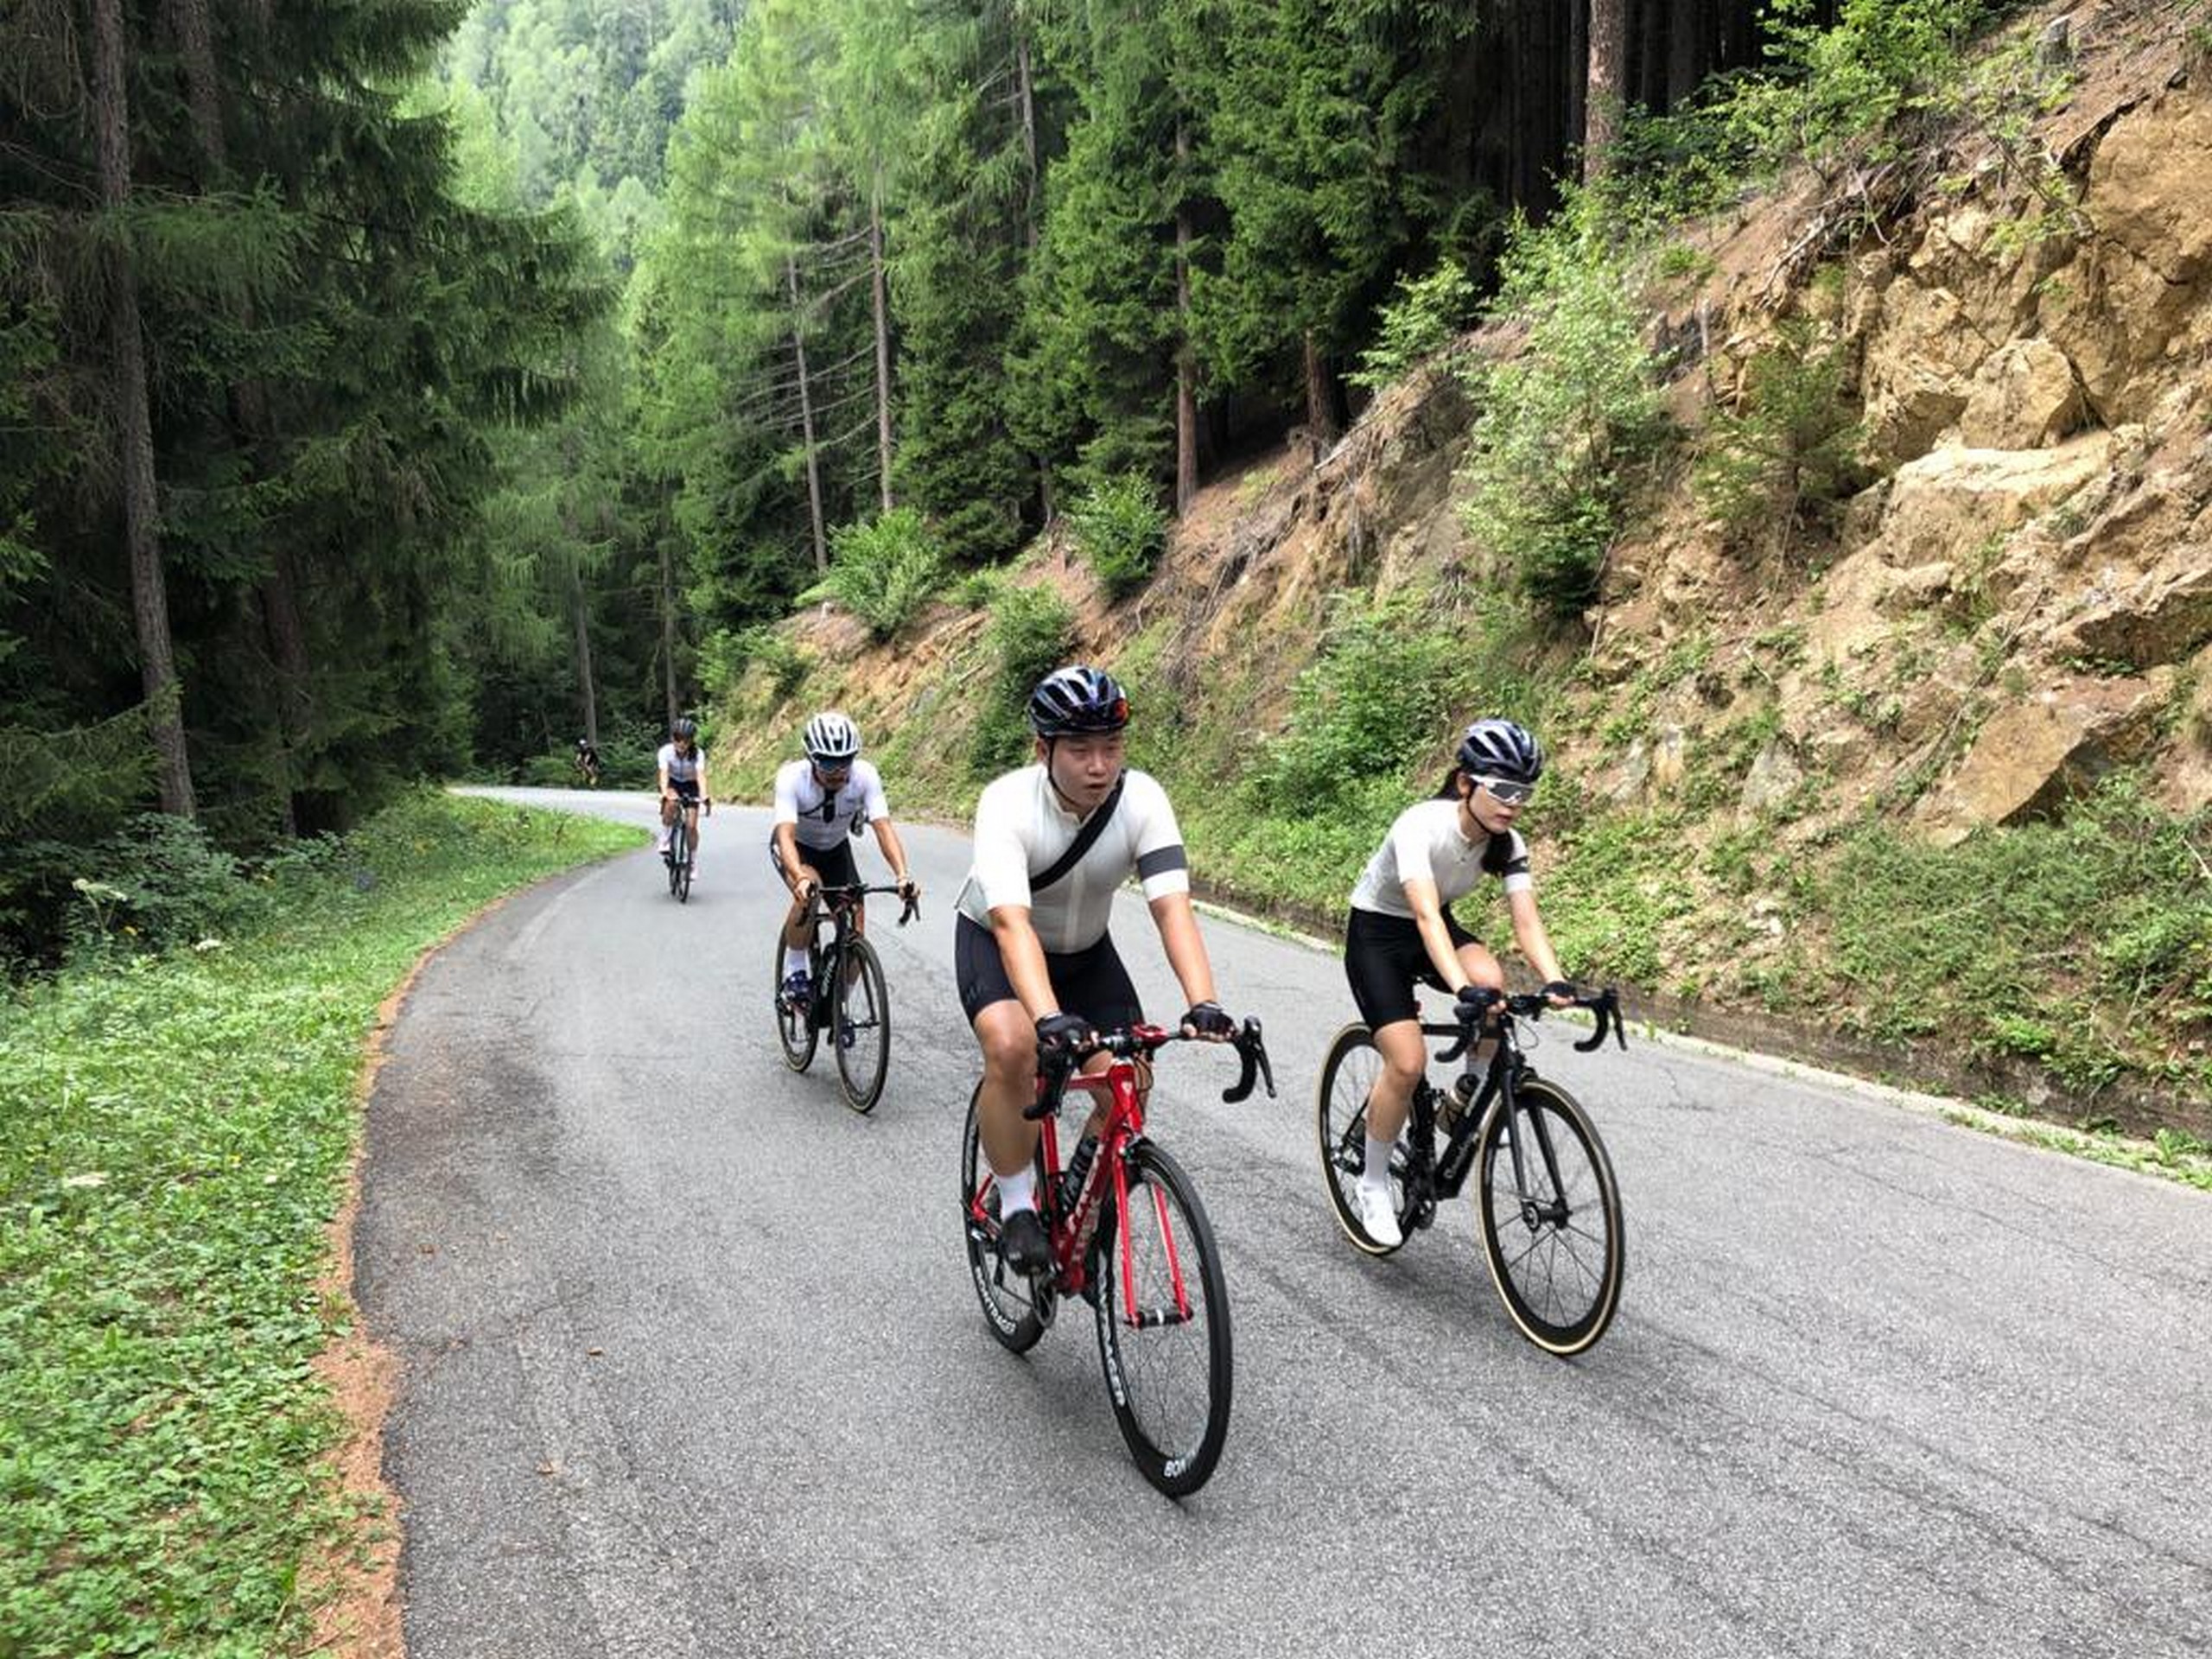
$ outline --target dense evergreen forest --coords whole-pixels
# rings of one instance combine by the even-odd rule
[[[1542,215],[1575,170],[1621,162],[1623,111],[1677,108],[1832,10],[1808,0],[371,0],[340,10],[275,0],[30,0],[10,13],[0,163],[0,919],[18,960],[51,953],[79,843],[149,808],[241,850],[343,823],[402,779],[548,768],[579,731],[632,756],[678,707],[706,708],[774,620],[849,554],[877,570],[976,566],[1006,556],[1057,511],[1119,502],[1173,512],[1210,471],[1297,428],[1325,444],[1358,409],[1357,365],[1403,283],[1443,274],[1465,315],[1488,282],[1515,214]]]

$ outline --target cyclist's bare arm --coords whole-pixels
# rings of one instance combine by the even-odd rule
[[[795,825],[787,822],[775,824],[773,833],[779,868],[796,900],[802,898],[800,888],[804,883],[814,890],[821,885],[818,873],[800,853],[797,841]]]
[[[1455,994],[1470,982],[1466,969],[1460,961],[1444,918],[1439,891],[1433,880],[1417,877],[1405,880],[1402,885],[1408,906],[1413,910],[1420,935],[1431,963],[1446,987]]]
[[[903,884],[912,881],[902,842],[893,823],[887,817],[873,820],[872,825],[880,849],[893,874],[894,881]],[[913,882],[914,890],[918,894],[920,884]]]
[[[1043,947],[1034,931],[1029,906],[1008,905],[989,910],[992,928],[1008,982],[1032,1021],[1060,1011],[1050,979]]]
[[[1185,994],[1186,1007],[1217,1001],[1210,960],[1188,892],[1170,892],[1151,900],[1148,906],[1161,938],[1170,966]]]
[[[1532,890],[1525,888],[1508,893],[1508,912],[1521,954],[1546,983],[1560,983],[1566,980],[1536,906]]]

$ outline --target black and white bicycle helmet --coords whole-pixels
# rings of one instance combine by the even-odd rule
[[[1467,775],[1533,785],[1539,780],[1545,762],[1541,744],[1524,727],[1506,719],[1489,718],[1478,721],[1467,727],[1455,754],[1458,766]]]
[[[841,711],[830,710],[818,713],[809,721],[804,731],[804,747],[810,759],[819,765],[848,765],[859,755],[862,747],[860,734],[853,721]]]
[[[1125,728],[1129,716],[1128,701],[1120,683],[1102,671],[1081,664],[1063,667],[1045,677],[1032,691],[1028,704],[1029,722],[1037,734],[1046,738],[1117,733]]]
[[[671,728],[671,737],[677,741],[696,741],[698,731],[696,721],[689,716],[681,716],[673,722]]]

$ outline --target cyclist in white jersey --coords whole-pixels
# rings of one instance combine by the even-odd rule
[[[692,854],[694,880],[697,873],[698,816],[702,800],[711,812],[711,800],[707,797],[705,761],[697,742],[697,724],[691,717],[683,715],[671,724],[671,741],[659,748],[657,757],[658,785],[661,799],[661,826],[656,849],[664,855],[669,852],[671,832],[679,810],[684,814]]]
[[[1394,1247],[1402,1242],[1389,1180],[1389,1160],[1427,1061],[1414,990],[1416,981],[1455,995],[1460,1018],[1480,1020],[1505,982],[1497,957],[1453,917],[1449,907],[1489,874],[1503,880],[1515,940],[1556,1005],[1572,1001],[1575,988],[1565,981],[1535,903],[1526,843],[1513,827],[1543,770],[1543,753],[1535,737],[1515,722],[1488,718],[1467,727],[1440,794],[1402,811],[1369,861],[1352,894],[1345,938],[1345,971],[1362,1018],[1370,1029],[1383,1064],[1366,1103],[1366,1156],[1357,1192],[1363,1227],[1379,1246]]]
[[[908,872],[906,855],[891,818],[880,774],[873,764],[859,759],[862,743],[855,725],[842,712],[828,710],[811,717],[802,734],[806,758],[787,763],[776,773],[770,856],[793,898],[784,927],[785,967],[782,995],[794,1006],[804,1007],[809,996],[808,950],[811,941],[810,900],[820,887],[860,885],[849,839],[871,826],[903,898],[918,899],[919,888]],[[865,931],[865,912],[856,915],[855,925]]]
[[[1124,767],[1128,698],[1113,677],[1089,667],[1055,670],[1033,690],[1028,708],[1037,764],[1001,776],[984,790],[976,811],[974,866],[957,901],[954,959],[958,991],[983,1053],[979,1130],[1001,1205],[1001,1252],[1010,1268],[1033,1275],[1051,1267],[1049,1243],[1034,1207],[1033,1160],[1040,1128],[1022,1116],[1033,1099],[1039,1052],[1078,1047],[1094,1033],[1142,1020],[1137,995],[1108,931],[1114,892],[1134,874],[1139,879],[1172,969],[1190,1006],[1180,1022],[1185,1033],[1219,1041],[1233,1036],[1234,1023],[1216,1001],[1211,964],[1192,905],[1183,840],[1165,791],[1150,775]],[[1088,830],[1095,838],[1071,866],[1065,858]]]

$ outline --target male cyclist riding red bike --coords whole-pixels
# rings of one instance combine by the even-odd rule
[[[976,820],[974,866],[957,900],[955,961],[959,993],[982,1049],[985,1071],[979,1098],[981,1139],[995,1184],[1001,1222],[1001,1250],[1007,1267],[1027,1274],[1046,1273],[1052,1265],[1047,1235],[1036,1214],[1033,1166],[1040,1127],[1023,1116],[1034,1099],[1039,1057],[1080,1050],[1096,1033],[1141,1021],[1139,999],[1108,931],[1114,893],[1133,873],[1139,878],[1173,970],[1190,1005],[1180,1023],[1185,1033],[1218,1041],[1235,1036],[1235,1024],[1216,1001],[1211,969],[1190,899],[1186,855],[1166,793],[1151,776],[1124,766],[1128,704],[1122,686],[1103,671],[1077,664],[1054,671],[1033,689],[1028,705],[1037,763],[999,778],[982,791]]]

